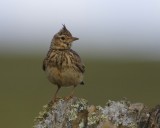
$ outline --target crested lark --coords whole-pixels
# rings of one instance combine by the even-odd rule
[[[56,100],[56,96],[58,92],[61,87],[66,87],[73,86],[73,88],[72,92],[70,96],[72,96],[74,92],[75,87],[80,84],[84,84],[83,79],[83,74],[85,70],[85,67],[81,60],[80,56],[74,51],[71,48],[73,40],[74,41],[79,39],[77,38],[72,36],[72,35],[67,29],[64,24],[63,27],[57,34],[55,34],[51,42],[50,48],[43,62],[43,70],[45,71],[50,82],[54,84],[58,87],[52,100],[53,102]]]

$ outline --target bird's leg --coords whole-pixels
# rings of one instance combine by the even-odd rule
[[[76,86],[73,86],[73,88],[69,96],[65,97],[66,100],[68,100],[73,97],[75,89]]]
[[[73,97],[75,89],[76,86],[74,86],[71,92],[70,97]]]
[[[53,104],[56,100],[58,91],[60,90],[61,86],[58,85],[58,87],[52,99]]]

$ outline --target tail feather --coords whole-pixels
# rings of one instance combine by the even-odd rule
[[[83,85],[84,85],[84,84],[83,80],[80,84]]]

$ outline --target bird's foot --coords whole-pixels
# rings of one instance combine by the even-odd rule
[[[58,100],[63,98],[61,97],[53,97],[51,101],[49,102],[52,104],[53,104],[58,101],[60,101]]]
[[[68,96],[67,96],[63,99],[65,100],[69,100],[74,97],[74,95],[70,95]]]

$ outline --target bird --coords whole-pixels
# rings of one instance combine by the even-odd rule
[[[72,35],[65,25],[63,25],[59,32],[54,35],[51,42],[48,52],[46,56],[43,61],[43,65],[42,68],[45,72],[49,81],[53,84],[57,86],[57,89],[52,99],[53,102],[57,101],[56,100],[57,94],[61,87],[68,87],[73,86],[73,88],[69,97],[72,97],[74,94],[75,87],[77,87],[79,85],[84,85],[84,83],[83,79],[85,70],[85,66],[78,53],[71,49],[73,41],[79,40],[79,38],[72,36]]]

